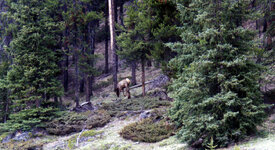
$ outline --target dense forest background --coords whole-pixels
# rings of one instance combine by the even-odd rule
[[[68,109],[64,104],[64,97],[70,95],[74,102],[74,110],[81,109],[80,103],[84,101],[93,108],[92,98],[96,83],[95,77],[112,74],[112,82],[114,90],[119,80],[117,75],[122,64],[127,65],[126,69],[131,70],[131,85],[137,85],[136,71],[140,66],[142,73],[142,95],[145,96],[146,66],[153,66],[161,69],[163,73],[172,79],[167,89],[174,101],[169,112],[169,117],[178,129],[177,137],[192,146],[197,147],[205,146],[213,140],[220,147],[227,146],[231,141],[235,142],[256,131],[256,127],[264,122],[267,116],[266,111],[271,106],[264,104],[263,94],[274,92],[275,55],[274,46],[274,13],[275,3],[271,0],[107,0],[0,0],[1,13],[0,32],[1,36],[0,51],[0,133],[21,131],[28,131],[36,127],[45,127],[45,123],[54,119],[60,112]],[[95,47],[96,43],[104,43],[102,54],[95,53]],[[97,65],[100,59],[104,59],[103,65]]]

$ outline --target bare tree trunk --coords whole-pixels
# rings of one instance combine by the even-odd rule
[[[78,49],[79,47],[77,45],[77,26],[75,21],[74,24],[74,28],[75,32],[74,37],[74,60],[75,70],[74,85],[74,92],[76,107],[79,107],[79,75],[78,60]],[[76,9],[76,4],[77,6],[76,0],[72,1],[74,2],[74,9]]]
[[[54,97],[54,103],[57,104],[58,104],[58,97]]]
[[[147,60],[147,65],[148,67],[152,67],[152,61],[151,60]]]
[[[76,107],[80,106],[79,105],[79,76],[78,61],[78,55],[76,51],[75,53],[75,70],[74,85],[74,91],[75,99]]]
[[[113,0],[114,4],[114,10],[113,8],[114,12],[114,18],[116,24],[118,21],[118,14],[117,10],[119,10],[117,8],[118,4],[118,0]]]
[[[59,105],[62,106],[63,104],[62,97],[59,97]]]
[[[144,97],[146,95],[145,90],[145,61],[143,57],[141,64],[142,72],[142,91]]]
[[[81,94],[82,93],[84,92],[85,82],[85,78],[83,78],[84,74],[84,73],[81,72],[80,74],[82,78],[81,78],[79,90]]]
[[[132,76],[132,78],[131,81],[132,79],[131,83],[132,85],[136,85],[136,62],[134,61],[131,62]]]
[[[106,6],[105,11],[105,33],[106,31],[105,38],[105,68],[104,72],[107,73],[109,72],[109,65],[108,58],[109,60],[108,55],[109,55],[108,52],[108,43],[109,39],[108,32],[109,31],[108,28],[108,0],[105,0],[105,8]]]
[[[64,91],[67,92],[68,90],[68,81],[69,75],[68,71],[69,65],[69,59],[68,52],[69,54],[68,43],[69,45],[68,41],[69,41],[67,37],[69,36],[69,30],[67,26],[64,32],[65,41],[64,42],[64,53],[65,51],[64,58],[65,63],[64,61],[63,72],[63,83]],[[67,4],[65,3],[64,7],[64,11],[67,12]]]
[[[89,89],[93,88],[90,86],[92,86],[91,81],[92,81],[90,76],[86,75],[85,79],[86,77],[86,81],[87,85],[85,87],[86,98],[86,102],[89,102],[90,104],[91,90]]]
[[[109,4],[109,18],[110,34],[111,50],[113,53],[113,78],[114,90],[116,89],[117,81],[117,75],[118,61],[118,57],[116,53],[115,40],[115,32],[114,34],[115,30],[114,31],[115,27],[114,8],[113,1],[115,0],[108,0]]]
[[[64,82],[63,80],[64,91],[67,92],[68,90],[68,83],[69,79],[68,81],[69,75],[68,71],[69,65],[69,57],[66,53],[65,56],[65,63],[63,64],[65,64],[63,68],[64,68],[63,75],[64,73],[63,78]],[[68,52],[68,50],[65,51]]]

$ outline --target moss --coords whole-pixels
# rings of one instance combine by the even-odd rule
[[[174,126],[169,124],[168,124],[163,120],[156,122],[151,118],[148,118],[141,121],[134,123],[131,124],[123,128],[120,134],[123,138],[128,139],[135,141],[146,142],[152,143],[153,142],[157,142],[169,137],[172,136],[175,130]]]

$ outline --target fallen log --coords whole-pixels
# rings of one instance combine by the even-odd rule
[[[134,86],[129,87],[131,88],[129,89],[132,89],[137,88],[142,86],[142,84],[138,84]],[[153,82],[155,80],[153,80],[145,82],[145,85]]]

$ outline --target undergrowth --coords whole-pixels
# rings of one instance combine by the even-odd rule
[[[174,126],[169,124],[163,120],[156,122],[151,118],[147,118],[139,122],[133,123],[123,128],[120,134],[123,138],[133,140],[131,141],[147,142],[151,143],[160,141],[169,137],[172,136],[175,130],[175,128]]]
[[[144,97],[139,97],[141,98],[124,99],[122,100],[120,99],[116,101],[109,103],[103,103],[103,104],[102,108],[109,111],[111,115],[111,116],[115,116],[118,112],[123,111],[135,111],[146,110],[156,108],[158,108],[162,106],[170,106],[170,102],[169,101],[159,100],[158,98]]]

